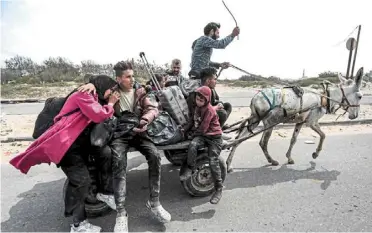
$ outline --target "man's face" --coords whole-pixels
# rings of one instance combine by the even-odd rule
[[[178,75],[180,74],[181,66],[179,63],[178,64],[174,64],[172,68],[173,74]]]
[[[212,75],[214,76],[209,77],[206,82],[205,85],[209,87],[210,89],[214,89],[216,85],[216,75]]]
[[[196,95],[196,103],[197,107],[203,107],[205,105],[206,101],[206,99],[205,98],[198,95]]]
[[[220,37],[219,34],[219,29],[217,28],[214,32],[212,36],[212,39],[216,40]]]
[[[134,82],[133,74],[133,70],[125,70],[122,75],[123,76],[119,77],[116,78],[118,83],[120,87],[123,91],[129,91],[133,88]]]

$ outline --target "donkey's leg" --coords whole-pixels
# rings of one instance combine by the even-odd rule
[[[322,146],[325,138],[325,134],[324,133],[320,128],[320,126],[318,122],[314,122],[313,124],[310,124],[310,128],[316,132],[317,132],[320,137],[320,139],[317,147],[316,152],[315,151],[312,155],[313,159],[316,159],[319,155],[320,151],[322,150]]]
[[[297,123],[295,126],[295,128],[293,132],[292,139],[291,137],[290,145],[286,154],[286,156],[288,160],[288,164],[294,164],[294,160],[291,158],[291,154],[293,147],[297,140],[298,135],[303,125],[303,123]]]
[[[259,144],[262,149],[265,156],[268,162],[275,166],[279,165],[279,163],[270,156],[267,149],[268,145],[268,142],[271,136],[273,129],[274,128],[270,128],[263,132],[263,134]],[[264,126],[265,128],[267,124],[264,124]]]

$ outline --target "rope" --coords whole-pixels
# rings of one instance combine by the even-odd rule
[[[355,31],[357,29],[358,29],[359,26],[358,26],[354,29],[353,30],[345,39],[334,45],[331,47],[336,47],[340,45],[342,43],[346,42],[349,38]]]

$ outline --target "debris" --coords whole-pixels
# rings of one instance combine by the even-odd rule
[[[304,144],[315,144],[315,141],[310,140],[308,140],[304,142],[306,143]]]

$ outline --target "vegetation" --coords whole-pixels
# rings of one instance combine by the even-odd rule
[[[74,88],[87,81],[91,74],[105,74],[113,77],[113,64],[99,64],[91,60],[81,61],[81,64],[74,64],[66,58],[60,57],[50,57],[39,64],[35,62],[30,58],[16,55],[18,56],[5,60],[5,67],[1,69],[1,98],[43,98],[55,95],[63,96],[70,92]],[[231,79],[219,80],[219,82],[230,86],[262,88],[281,85],[299,85],[305,87],[309,87],[318,88],[321,83],[325,80],[338,83],[337,72],[326,71],[315,77],[292,80],[288,80],[273,76],[269,77],[264,77],[260,75],[254,75],[250,76],[244,75],[238,79],[232,80]],[[149,80],[149,76],[142,61],[138,59],[127,59],[132,63],[136,80],[143,83]],[[168,64],[160,65],[153,63],[150,65],[155,72],[163,72],[168,68]],[[365,74],[364,80],[372,82],[372,70]]]

